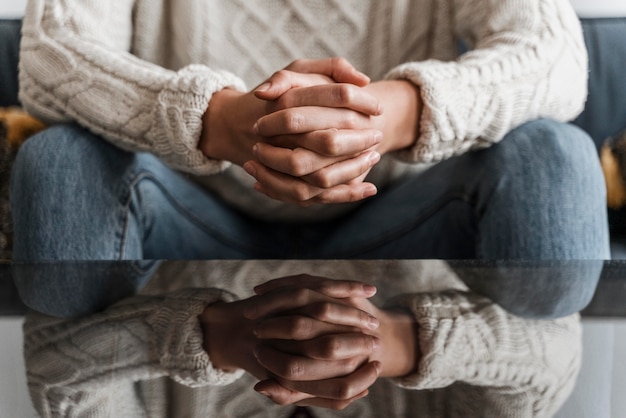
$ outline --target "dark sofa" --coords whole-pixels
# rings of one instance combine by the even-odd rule
[[[585,111],[573,122],[589,133],[598,149],[607,137],[616,135],[626,129],[626,18],[608,18],[606,19],[583,19],[582,21],[590,62],[589,95]],[[21,22],[17,20],[0,20],[0,106],[19,105],[17,94],[17,67]],[[626,258],[626,210],[609,212],[609,218],[615,257]]]

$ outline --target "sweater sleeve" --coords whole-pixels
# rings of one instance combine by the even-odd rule
[[[106,411],[116,406],[110,403],[110,395],[121,396],[129,402],[118,407],[125,409],[137,401],[132,394],[132,383],[167,376],[184,385],[191,387],[230,384],[243,374],[242,369],[231,374],[214,368],[203,346],[203,335],[198,317],[207,305],[218,300],[234,300],[232,295],[218,289],[187,289],[162,297],[134,297],[111,307],[101,313],[75,320],[62,320],[31,312],[24,324],[24,350],[29,390],[36,409],[43,416],[90,416],[97,410],[96,416],[107,416]]]
[[[244,82],[227,71],[214,70],[201,65],[190,65],[177,71],[171,71],[139,59],[131,54],[133,35],[133,14],[134,0],[98,1],[91,0],[32,0],[29,4],[24,18],[19,70],[20,100],[28,111],[49,123],[76,122],[125,150],[151,152],[173,168],[200,175],[211,174],[224,169],[228,163],[209,159],[197,148],[202,129],[202,119],[213,93],[227,87],[245,91]]]
[[[416,373],[394,380],[400,386],[412,389],[434,389],[450,387],[461,387],[460,393],[481,402],[483,411],[492,411],[484,416],[509,416],[505,411],[515,410],[518,416],[532,417],[553,415],[567,398],[573,389],[580,366],[582,348],[580,320],[577,314],[554,320],[528,320],[514,316],[484,297],[472,293],[459,291],[449,291],[433,294],[403,295],[392,300],[392,304],[409,310],[415,317],[418,329],[419,360]]]
[[[403,160],[415,162],[436,162],[472,149],[486,147],[501,140],[507,132],[527,121],[543,117],[564,121],[571,120],[583,110],[587,91],[587,57],[580,23],[568,0],[448,0],[439,2],[437,7],[446,8],[439,14],[451,17],[450,30],[472,50],[451,62],[435,60],[405,63],[391,70],[386,77],[390,79],[406,79],[419,86],[423,103],[419,137],[413,147],[401,151],[396,155]],[[437,38],[435,27],[432,37]],[[437,48],[435,38],[432,47]]]

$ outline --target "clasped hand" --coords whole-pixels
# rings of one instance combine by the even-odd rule
[[[377,119],[384,112],[378,99],[363,88],[370,80],[344,60],[336,58],[321,60],[298,60],[276,73],[252,92],[244,93],[226,89],[214,94],[209,105],[200,147],[208,157],[227,160],[240,165],[256,179],[255,189],[273,198],[303,206],[319,203],[336,203],[357,201],[375,195],[377,191],[374,185],[364,181],[369,171],[381,158],[376,148],[384,138]]]
[[[292,404],[341,409],[368,394],[368,388],[381,376],[401,376],[411,372],[415,363],[415,330],[412,318],[407,314],[379,309],[368,300],[377,289],[359,282],[330,280],[325,278],[302,275],[273,280],[255,288],[257,296],[238,302],[213,304],[207,308],[201,318],[205,334],[205,347],[215,367],[230,371],[243,368],[261,380],[254,388],[278,404]]]

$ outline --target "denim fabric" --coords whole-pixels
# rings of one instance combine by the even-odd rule
[[[456,273],[468,286],[474,292],[486,296],[513,314],[530,319],[551,319],[566,316],[580,311],[587,307],[593,298],[599,281],[604,269],[604,260],[552,260],[550,261],[498,261],[494,262],[458,261],[450,262],[450,265]]]
[[[149,154],[131,154],[115,148],[91,133],[72,125],[55,126],[30,139],[22,148],[16,161],[12,183],[12,204],[15,226],[14,258],[18,260],[91,259],[310,258],[372,258],[603,259],[609,257],[604,182],[592,142],[584,132],[572,126],[548,120],[529,122],[514,130],[495,146],[444,161],[422,174],[410,177],[388,188],[353,212],[335,221],[302,225],[260,222],[235,211],[182,175],[169,169]]]
[[[13,278],[21,300],[29,308],[48,315],[65,318],[82,316],[99,311],[121,300],[134,295],[145,285],[157,269],[159,262],[154,261],[100,262],[91,261],[86,263],[76,262],[31,263],[25,264],[15,263],[11,266]]]

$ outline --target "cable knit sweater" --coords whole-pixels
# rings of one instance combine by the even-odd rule
[[[421,355],[416,373],[401,379],[380,379],[370,390],[370,395],[341,412],[315,409],[315,416],[386,417],[426,416],[431,417],[551,417],[571,392],[580,366],[581,332],[578,314],[557,320],[525,320],[511,315],[487,299],[472,293],[443,265],[436,262],[329,262],[267,261],[260,262],[167,263],[140,296],[130,298],[99,313],[76,320],[66,320],[30,313],[25,322],[25,355],[29,387],[35,407],[43,417],[168,416],[205,417],[287,417],[292,409],[278,406],[251,390],[256,380],[242,371],[227,373],[214,369],[202,345],[203,340],[198,317],[206,305],[218,300],[232,300],[233,293],[246,298],[254,285],[269,278],[306,271],[318,275],[357,279],[370,278],[372,283],[381,278],[378,301],[405,308],[412,312],[419,327],[418,343]],[[223,285],[228,277],[228,293],[209,286]],[[187,285],[204,287],[196,289],[172,290]]]
[[[214,92],[227,87],[245,91],[294,59],[343,56],[374,79],[406,79],[419,86],[423,102],[420,136],[412,147],[395,154],[407,162],[433,162],[499,141],[512,127],[541,116],[566,121],[581,112],[586,95],[587,60],[580,25],[568,0],[194,0],[30,0],[25,17],[20,64],[20,98],[26,109],[49,122],[75,121],[122,148],[153,153],[172,167],[201,177],[219,173],[203,182],[231,203],[252,214],[262,216],[273,207],[271,217],[300,218],[314,209],[287,208],[251,191],[252,180],[241,168],[206,158],[198,148],[203,115]],[[382,162],[373,172],[370,179],[380,187],[409,169],[396,160]],[[472,50],[457,58],[460,40]]]

